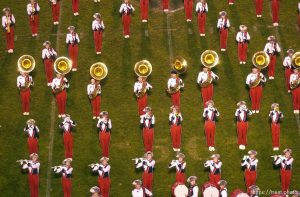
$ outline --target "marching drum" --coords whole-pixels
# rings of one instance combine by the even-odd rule
[[[287,195],[281,194],[274,194],[269,197],[285,197]]]
[[[172,189],[172,196],[175,197],[186,197],[188,194],[188,189],[185,185],[185,184],[178,182],[177,182],[173,184]]]
[[[203,197],[219,197],[219,191],[215,185],[209,182],[205,183],[202,187],[202,189]]]
[[[249,197],[249,195],[243,191],[239,189],[234,190],[231,194],[230,197]]]

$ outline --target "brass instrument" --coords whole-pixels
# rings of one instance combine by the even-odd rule
[[[297,86],[298,88],[300,84],[300,80],[298,77],[298,79],[293,81],[290,85],[291,90],[293,90],[297,88]]]
[[[205,81],[200,84],[201,88],[203,88],[207,87],[212,83],[213,79],[214,78],[210,75],[208,75],[207,79],[205,80],[207,81]]]
[[[211,68],[215,67],[219,62],[219,57],[217,53],[215,51],[211,50],[208,50],[204,51],[201,55],[200,60],[204,67]]]
[[[183,86],[182,82],[177,83],[174,87],[172,87],[166,89],[167,93],[169,93],[171,95],[177,93],[179,90],[180,92],[180,90]]]
[[[28,55],[22,55],[18,60],[17,64],[18,68],[19,71],[25,73],[29,73],[34,70],[35,66],[35,60],[32,56]],[[26,78],[25,79],[25,85],[19,88],[22,90],[22,91],[28,89],[32,84],[33,83]]]
[[[263,51],[259,51],[254,54],[252,58],[252,62],[254,66],[260,69],[264,69],[265,68],[269,65],[270,61],[269,55],[265,52]]]
[[[62,56],[60,57],[59,57],[55,60],[54,65],[54,69],[56,72],[57,73],[65,75],[66,74],[70,72],[72,68],[72,62],[69,58]]]
[[[11,23],[10,22],[12,21],[9,20],[9,16],[6,16],[7,28],[7,33],[10,33],[11,31],[10,27]]]
[[[142,60],[138,62],[137,62],[134,67],[134,72],[135,72],[137,76],[146,78],[148,76],[152,73],[152,66],[150,62],[146,60]],[[143,82],[143,86],[141,90],[139,92],[135,93],[137,98],[141,98],[142,97],[146,94],[147,90],[147,82]]]
[[[298,68],[300,68],[300,52],[297,52],[293,54],[292,59],[292,63],[293,67]]]
[[[100,62],[96,62],[98,63],[94,63],[90,68],[90,73],[91,77],[98,81],[102,80],[103,79],[107,76],[108,72],[107,66],[104,63]],[[92,94],[89,95],[89,98],[92,99],[96,98],[98,94],[98,93],[101,89],[101,85],[97,83],[96,82],[96,86]]]
[[[177,56],[173,61],[171,65],[171,69],[175,71],[179,74],[181,74],[187,71],[187,66],[188,68],[187,62],[183,57]]]

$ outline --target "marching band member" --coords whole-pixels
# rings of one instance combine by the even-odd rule
[[[256,158],[257,152],[254,150],[250,150],[249,152],[248,150],[248,155],[244,156],[242,160],[241,165],[244,168],[245,182],[249,194],[249,187],[256,184],[257,174],[257,169],[258,159]]]
[[[266,80],[265,76],[261,73],[259,69],[253,66],[252,71],[250,74],[249,73],[246,79],[246,83],[249,87],[249,92],[252,104],[252,113],[259,113],[260,106],[262,95],[263,90],[262,85]]]
[[[292,171],[292,164],[294,160],[292,156],[291,157],[292,151],[292,150],[288,148],[283,151],[284,155],[278,155],[274,157],[274,164],[277,165],[275,166],[280,165],[280,169],[281,181],[282,192],[286,192],[289,191],[290,181],[291,183]]]
[[[49,0],[50,2],[50,3],[52,10],[52,15],[53,23],[54,25],[58,25],[59,23],[60,9],[60,5],[59,1],[61,0]]]
[[[193,4],[193,0],[184,0],[184,5],[186,20],[187,22],[191,22],[192,20],[192,16]]]
[[[69,84],[67,79],[65,78],[63,74],[57,73],[56,76],[57,77],[53,79],[51,86],[52,90],[55,95],[58,108],[59,113],[58,117],[60,118],[64,118],[65,116],[67,97],[67,93],[66,89],[69,88]]]
[[[39,17],[38,14],[40,10],[40,8],[38,4],[35,0],[30,0],[29,4],[27,4],[27,13],[29,17],[29,22],[32,34],[32,37],[36,37],[38,34]]]
[[[204,107],[206,107],[206,102],[213,99],[213,80],[218,80],[219,78],[215,73],[208,68],[207,67],[203,67],[203,71],[199,72],[197,80],[197,83],[201,86],[201,90]]]
[[[92,196],[90,197],[101,197],[100,190],[101,189],[97,186],[93,186],[90,190],[90,193],[92,193]]]
[[[101,87],[100,82],[95,80],[96,79],[91,78],[91,82],[87,87],[87,93],[89,97],[91,103],[93,114],[93,119],[100,118],[99,116],[100,112],[101,102]]]
[[[239,149],[244,150],[245,150],[247,143],[248,122],[248,119],[251,114],[252,116],[252,112],[248,109],[247,108],[246,103],[245,101],[241,101],[237,103],[238,108],[235,113],[235,115],[237,123],[237,127],[238,141]]]
[[[279,111],[279,105],[278,103],[274,103],[271,105],[271,109],[272,109],[269,114],[270,121],[271,123],[272,137],[273,151],[277,151],[279,150],[280,142],[280,123],[282,118],[284,117],[281,111]]]
[[[3,9],[4,15],[2,17],[2,26],[5,32],[6,42],[6,46],[8,54],[9,53],[13,53],[14,47],[14,27],[16,22],[15,19],[14,15],[11,12],[10,8],[5,8]]]
[[[94,33],[94,42],[95,46],[96,54],[101,54],[102,48],[102,35],[105,28],[103,21],[100,14],[99,13],[95,13],[93,16],[95,20],[92,23],[92,29]]]
[[[188,191],[188,197],[198,197],[199,189],[199,188],[196,183],[197,179],[197,177],[195,176],[190,176],[187,180],[187,181],[190,185]]]
[[[212,158],[211,160],[207,160],[204,165],[205,168],[209,168],[210,170],[209,176],[210,182],[216,185],[216,187],[221,179],[221,170],[222,162],[219,160],[220,156],[219,154],[214,154],[210,157]]]
[[[206,138],[208,148],[209,146],[209,151],[215,151],[215,140],[216,124],[215,126],[216,117],[218,117],[220,115],[218,111],[214,106],[214,102],[211,100],[210,100],[206,102],[207,107],[204,109],[203,116],[205,120],[205,124],[204,127]]]
[[[283,62],[283,65],[285,69],[285,72],[286,86],[289,94],[291,91],[290,86],[289,81],[290,83],[290,75],[293,73],[292,68],[293,70],[292,63],[292,57],[294,53],[294,50],[292,49],[288,49],[287,52],[288,56],[286,56]]]
[[[140,116],[140,122],[141,126],[143,129],[143,136],[144,148],[145,152],[150,151],[152,152],[153,143],[154,139],[154,130],[155,118],[153,113],[151,107],[145,107],[144,111],[145,113],[145,114]]]
[[[256,17],[258,18],[262,17],[263,5],[263,0],[255,0],[256,13]]]
[[[136,180],[132,183],[135,187],[136,188],[132,190],[132,197],[151,197],[153,196],[152,192],[147,189],[148,188],[142,187],[142,181],[140,180]]]
[[[140,5],[141,15],[141,19],[143,23],[144,23],[148,22],[148,18],[149,6],[149,0],[140,0]]]
[[[185,183],[186,179],[185,170],[186,166],[186,162],[184,160],[185,156],[184,154],[179,152],[178,154],[177,152],[176,158],[179,158],[176,160],[171,160],[173,161],[169,164],[169,168],[171,168],[175,167],[176,169],[176,171],[175,182],[184,183]]]
[[[34,153],[30,154],[30,159],[27,165],[28,165],[28,169],[29,175],[28,173],[29,179],[30,197],[38,197],[39,189],[39,175],[40,163],[38,160],[38,155],[37,153]]]
[[[151,151],[147,151],[144,156],[145,160],[143,162],[143,168],[144,170],[142,178],[143,183],[143,187],[147,188],[150,191],[152,191],[153,181],[153,175],[155,163],[155,160],[153,160],[153,153]]]
[[[276,40],[275,36],[269,36],[268,39],[268,43],[265,45],[264,50],[269,56],[270,58],[270,62],[268,66],[268,74],[270,80],[274,79],[275,72],[276,60],[277,59],[276,57],[281,51],[281,49],[276,41]]]
[[[76,125],[76,123],[72,120],[71,119],[70,115],[67,114],[64,119],[62,123],[60,123],[59,127],[60,127],[63,133],[63,137],[65,152],[65,158],[72,158],[73,154],[73,141],[72,130]]]
[[[174,106],[173,104],[170,109],[171,111],[169,115],[170,132],[171,134],[173,150],[178,152],[180,151],[181,143],[181,134],[182,130],[181,126],[183,119],[180,111],[178,106]]]
[[[248,32],[247,31],[247,26],[243,25],[240,25],[239,27],[240,31],[238,32],[236,36],[236,40],[238,44],[238,55],[240,64],[246,64],[247,57],[248,45],[248,44],[250,40],[250,36]]]
[[[170,11],[169,10],[169,0],[162,0],[163,11],[166,12]]]
[[[73,14],[74,16],[78,16],[79,14],[79,0],[72,0],[72,8]]]
[[[171,94],[172,104],[173,105],[180,107],[180,88],[181,90],[184,86],[184,84],[181,78],[179,78],[177,72],[175,71],[171,71],[171,75],[168,81],[167,86],[168,93]]]
[[[63,164],[64,166],[62,170],[62,175],[61,179],[62,181],[62,185],[64,196],[65,197],[71,197],[72,183],[72,181],[71,181],[73,169],[71,165],[72,159],[68,158],[63,160]]]
[[[234,0],[228,0],[228,4],[230,5],[234,5]]]
[[[57,52],[51,47],[51,43],[50,41],[46,41],[43,43],[44,49],[42,51],[42,58],[44,63],[46,76],[47,80],[47,85],[50,86],[52,85],[53,77],[53,65],[55,60],[57,56]]]
[[[130,28],[131,16],[130,16],[135,10],[133,6],[129,2],[129,0],[124,0],[124,4],[123,2],[120,7],[119,12],[122,16],[123,28],[123,32],[124,38],[129,38],[130,36]]]
[[[220,45],[221,51],[226,51],[227,45],[228,34],[228,30],[230,26],[230,24],[229,20],[227,16],[227,12],[223,11],[221,11],[220,13],[219,11],[220,18],[219,18],[217,23],[217,27],[219,31],[220,37]]]
[[[248,193],[250,197],[258,197],[259,195],[259,190],[260,190],[258,186],[254,185],[253,185],[248,188],[249,192]]]
[[[292,91],[293,106],[294,110],[294,114],[299,114],[300,106],[300,90],[299,81],[300,83],[299,77],[300,75],[298,67],[293,70],[293,74],[291,74],[290,79],[290,84]]]
[[[273,26],[278,26],[279,20],[279,0],[272,0],[272,6],[271,4],[272,10],[272,16]]]
[[[72,71],[77,71],[77,65],[78,51],[78,47],[80,40],[78,35],[75,31],[75,27],[73,26],[69,26],[68,28],[69,32],[66,36],[66,43],[68,47],[68,50],[69,56],[72,61]]]
[[[25,128],[24,127],[24,132],[28,135],[28,139],[27,139],[29,154],[36,153],[38,153],[38,144],[39,132],[39,128],[35,125],[35,121],[34,119],[30,119],[25,123],[27,124]]]
[[[205,36],[205,29],[206,21],[206,17],[208,10],[208,6],[206,0],[200,0],[196,5],[196,10],[198,17],[198,28],[200,36]]]
[[[20,92],[21,101],[22,107],[22,111],[23,115],[29,115],[30,107],[30,86],[33,86],[34,83],[31,76],[28,74],[30,73],[20,72],[20,74],[17,78],[17,87],[19,88]]]
[[[102,150],[102,156],[107,157],[109,157],[109,150],[111,134],[112,125],[111,120],[110,120],[108,115],[109,115],[107,111],[103,111],[100,113],[100,117],[97,124],[97,128],[99,135],[99,143]]]
[[[224,180],[220,180],[218,183],[219,188],[220,192],[220,197],[227,197],[228,196],[227,191],[227,187],[226,189],[227,182]]]
[[[102,157],[99,162],[100,164],[99,168],[98,169],[98,175],[99,173],[98,180],[98,185],[100,189],[100,194],[101,192],[102,197],[109,197],[110,187],[111,182],[110,177],[110,171],[111,167],[108,163],[109,159],[108,157]]]
[[[140,76],[139,75],[137,83],[136,81],[134,85],[134,93],[136,94],[137,98],[138,108],[139,114],[140,116],[144,114],[144,111],[143,111],[147,105],[147,91],[148,91],[153,87],[145,80],[148,78]]]

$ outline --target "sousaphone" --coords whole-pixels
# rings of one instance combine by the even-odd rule
[[[268,54],[264,51],[259,51],[255,53],[252,58],[252,62],[254,66],[260,69],[264,69],[265,68],[269,65],[270,61],[270,58]]]
[[[55,60],[54,65],[54,69],[56,73],[62,74],[64,75],[70,72],[72,68],[72,62],[69,58],[62,56],[63,57],[59,57]]]
[[[204,67],[206,67],[210,69],[216,66],[219,62],[219,57],[217,53],[215,51],[211,50],[208,50],[204,51],[201,55],[200,60]]]
[[[293,54],[292,59],[292,64],[294,68],[300,68],[300,52],[297,52]]]
[[[145,77],[149,76],[152,72],[152,67],[151,63],[147,60],[142,60],[138,62],[137,62],[134,67],[134,71],[137,76],[141,77]]]
[[[101,62],[96,62],[98,63],[94,63],[90,68],[90,73],[91,77],[98,81],[102,80],[103,79],[107,76],[108,72],[107,66],[105,64]]]
[[[35,66],[36,65],[35,60],[32,56],[28,55],[22,55],[18,60],[17,65],[18,67],[18,71],[26,73],[29,73],[34,70]]]
[[[175,58],[174,59],[171,65],[171,69],[175,71],[179,74],[181,74],[187,71],[188,63],[187,65],[187,61],[182,57],[178,56]]]

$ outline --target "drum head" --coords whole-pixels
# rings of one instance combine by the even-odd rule
[[[202,186],[203,196],[204,197],[219,197],[219,191],[215,186],[215,185],[210,183],[206,183]]]
[[[177,197],[186,197],[188,194],[188,188],[183,184],[178,184],[174,189],[174,196]]]
[[[249,195],[241,190],[239,189],[237,189],[233,191],[230,196],[233,197],[249,197]]]

